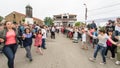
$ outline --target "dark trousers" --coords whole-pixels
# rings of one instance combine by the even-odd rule
[[[51,32],[51,40],[52,38],[55,39],[55,32]]]
[[[115,52],[116,46],[112,45],[114,46],[107,46],[107,48],[105,53],[106,57],[109,49],[111,51],[111,55],[113,56],[110,57],[115,58]]]
[[[15,44],[7,46],[5,45],[3,49],[3,53],[4,53],[8,60],[8,67],[10,68],[14,68],[14,60],[16,51],[18,47],[18,45]]]
[[[22,48],[23,46],[23,42],[21,37],[17,39],[19,40],[19,44]]]
[[[103,62],[107,62],[106,61],[105,55],[106,49],[107,48],[99,45],[97,45],[94,52],[94,58],[98,57],[97,56],[98,51],[101,50],[101,54],[103,61]]]
[[[59,33],[59,29],[55,30],[58,32],[56,33]]]
[[[42,42],[42,46],[41,46],[43,49],[47,48],[45,46],[45,39],[43,37]]]

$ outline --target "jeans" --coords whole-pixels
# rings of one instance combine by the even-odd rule
[[[45,38],[43,38],[42,41],[42,48],[45,49],[46,48],[45,45]]]
[[[26,53],[26,57],[30,59],[32,59],[31,50],[31,46],[27,46],[25,47]]]
[[[105,47],[98,45],[95,47],[94,56],[95,59],[97,56],[98,51],[101,50],[101,55],[104,63],[105,62],[106,63],[105,53],[106,51],[106,47]]]
[[[14,68],[14,60],[16,51],[18,47],[18,45],[14,44],[10,45],[7,46],[5,45],[3,48],[3,52],[7,58],[8,60],[8,67],[10,68]]]

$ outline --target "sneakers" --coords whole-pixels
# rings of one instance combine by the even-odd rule
[[[91,62],[95,62],[96,59],[94,58],[90,58],[89,59]],[[103,65],[107,63],[106,62],[102,62],[99,64]]]
[[[116,61],[115,63],[116,65],[120,65],[120,61]]]
[[[112,58],[112,60],[116,58],[110,57],[111,60]]]
[[[95,62],[95,58],[89,58],[90,61]]]
[[[106,62],[102,62],[99,64],[103,65],[107,63]]]
[[[34,59],[29,59],[30,62],[34,61],[32,60]]]

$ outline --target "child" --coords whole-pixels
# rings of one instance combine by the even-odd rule
[[[82,29],[82,49],[84,49],[88,50],[88,47],[86,43],[86,31],[83,27]]]
[[[36,48],[36,52],[39,52],[42,56],[43,54],[43,53],[41,49],[42,41],[42,33],[40,28],[35,35],[35,42],[34,46],[38,47]]]
[[[74,41],[72,42],[77,43],[78,43],[78,29],[76,27],[73,33],[73,39]]]
[[[26,57],[29,58],[30,63],[33,59],[32,58],[31,51],[32,39],[32,35],[33,37],[32,33],[29,28],[26,28],[24,32],[25,32],[22,37],[23,37],[23,46],[25,47],[26,53]]]

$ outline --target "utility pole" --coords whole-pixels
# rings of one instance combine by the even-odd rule
[[[83,4],[85,7],[85,24],[87,24],[87,5],[85,3]]]

